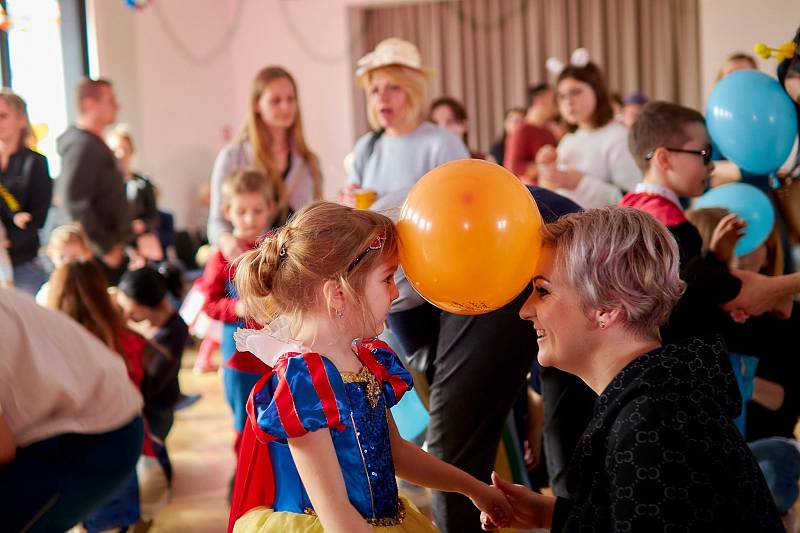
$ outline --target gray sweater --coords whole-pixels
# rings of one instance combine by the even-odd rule
[[[61,203],[61,207],[69,220],[78,222],[82,225],[90,240],[95,253],[103,255],[119,244],[124,243],[131,235],[131,222],[125,192],[124,179],[113,154],[104,141],[94,133],[72,126],[57,139],[57,148],[62,160],[62,171],[57,183],[57,188]]]

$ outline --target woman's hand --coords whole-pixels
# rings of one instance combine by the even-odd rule
[[[355,205],[356,192],[360,189],[356,184],[350,184],[340,190],[337,197],[337,201],[342,204],[350,207],[354,207]]]
[[[482,511],[481,516],[486,516],[488,522],[495,524],[499,527],[508,527],[511,522],[511,518],[513,510],[505,495],[495,487],[482,483],[469,496],[474,505]]]
[[[535,493],[524,486],[512,484],[504,480],[493,471],[492,478],[494,486],[502,492],[513,508],[513,514],[509,526],[515,529],[550,529],[555,502],[554,498]],[[490,531],[503,526],[493,521],[487,513],[481,513],[481,521],[483,529]]]
[[[734,249],[739,239],[744,235],[743,230],[747,223],[741,219],[734,213],[730,213],[721,219],[714,230],[709,247],[710,249],[720,261],[729,265],[733,257]]]
[[[16,226],[21,229],[25,229],[27,225],[32,219],[32,215],[27,212],[17,212],[13,217],[13,221]]]
[[[217,245],[224,258],[228,261],[233,261],[242,254],[245,250],[240,241],[230,233],[221,233],[217,241]]]

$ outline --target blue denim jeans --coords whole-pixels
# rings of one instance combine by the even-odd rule
[[[47,275],[39,257],[27,262],[14,266],[13,271],[15,287],[33,296],[35,296],[39,289],[47,280]]]
[[[799,492],[798,483],[800,479],[800,445],[797,441],[781,437],[772,437],[750,442],[749,446],[761,469],[780,513],[784,515],[791,509],[798,497]]]

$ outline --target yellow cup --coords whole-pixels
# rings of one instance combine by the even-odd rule
[[[374,203],[377,198],[377,192],[369,190],[362,190],[355,192],[355,208],[360,209],[369,209],[372,204]]]

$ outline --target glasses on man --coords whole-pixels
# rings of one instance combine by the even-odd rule
[[[667,150],[672,152],[685,153],[697,155],[701,156],[703,160],[704,165],[708,165],[712,159],[712,148],[709,146],[700,150],[693,150],[680,148],[664,147]],[[654,157],[655,151],[654,149],[645,155],[645,160],[648,161]]]

